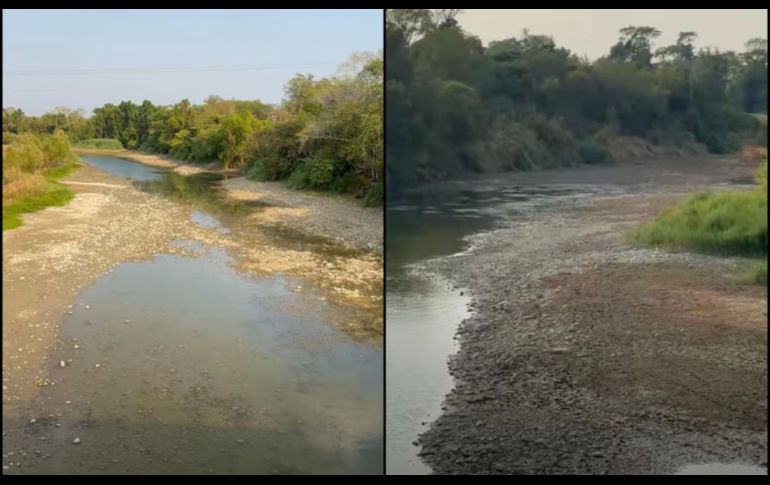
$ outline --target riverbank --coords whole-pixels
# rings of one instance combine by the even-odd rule
[[[74,163],[45,171],[41,174],[35,174],[23,179],[5,186],[3,192],[3,231],[21,226],[21,215],[38,211],[50,206],[61,206],[66,204],[74,197],[74,193],[58,181],[72,172],[80,168],[79,164]]]
[[[383,249],[383,223],[382,208],[365,207],[349,197],[316,192],[294,190],[287,188],[283,182],[261,182],[251,181],[232,170],[227,172],[222,186],[227,196],[235,200],[264,202],[268,207],[254,216],[259,222],[272,225],[281,225],[316,236],[330,239],[339,244],[355,249],[375,253],[381,256]],[[190,175],[203,172],[223,173],[218,164],[212,163],[201,166],[175,161],[166,157],[125,150],[108,150],[73,148],[74,153],[89,155],[114,156],[136,161],[151,166],[170,169],[183,175]]]
[[[459,328],[460,350],[449,362],[456,386],[444,402],[444,414],[420,438],[421,456],[437,474],[642,474],[673,473],[690,463],[737,462],[766,467],[767,432],[766,288],[743,283],[739,274],[746,260],[630,248],[626,243],[627,232],[697,187],[726,188],[729,180],[750,179],[757,166],[713,157],[694,158],[676,162],[526,174],[482,180],[483,184],[586,183],[625,187],[626,195],[569,200],[505,223],[502,228],[473,237],[471,251],[425,263],[426,270],[440,274],[471,293],[473,314]]]

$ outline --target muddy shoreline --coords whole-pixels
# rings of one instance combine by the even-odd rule
[[[472,251],[424,263],[425,271],[438,273],[471,294],[473,315],[458,328],[460,350],[448,363],[456,385],[444,402],[444,412],[419,439],[422,459],[438,474],[672,474],[685,465],[720,462],[767,466],[767,288],[743,284],[735,276],[744,260],[629,248],[623,234],[696,187],[725,188],[728,180],[751,175],[755,167],[732,161],[726,164],[713,156],[657,166],[631,166],[564,173],[512,175],[507,183],[598,183],[625,187],[626,195],[560,203],[472,238]],[[506,183],[505,177],[479,183]]]

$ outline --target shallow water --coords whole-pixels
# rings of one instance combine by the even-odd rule
[[[83,442],[76,448],[66,443],[69,459],[54,469],[75,471],[185,473],[380,473],[382,469],[382,355],[378,350],[352,340],[327,323],[325,316],[336,310],[300,280],[279,277],[247,278],[230,268],[225,253],[213,249],[197,259],[164,254],[148,262],[124,263],[89,287],[75,300],[73,312],[62,321],[60,347],[54,352],[51,373],[61,380],[43,393],[41,415],[62,413],[62,427],[55,430],[65,442],[76,436]]]
[[[431,472],[416,455],[417,448],[412,444],[418,434],[427,429],[427,425],[439,415],[444,397],[451,389],[453,383],[446,366],[446,357],[456,352],[457,344],[453,337],[458,322],[467,316],[467,299],[433,281],[413,278],[411,288],[404,285],[388,293],[388,324],[387,337],[388,355],[386,380],[387,418],[387,473],[410,474],[425,474]],[[398,322],[391,326],[391,321]]]
[[[158,180],[162,178],[164,171],[158,168],[119,158],[115,157],[90,155],[79,157],[89,164],[97,167],[110,174],[138,181],[145,181]]]
[[[333,304],[308,281],[276,274],[253,278],[236,271],[237,264],[223,249],[207,249],[198,241],[171,241],[169,249],[186,250],[192,258],[162,253],[150,261],[123,263],[93,283],[76,298],[72,312],[61,321],[60,344],[50,355],[51,385],[45,386],[20,424],[31,418],[29,431],[40,435],[43,460],[26,471],[49,473],[383,473],[383,357],[381,347],[353,339],[330,322],[348,320],[353,309]],[[187,176],[118,158],[85,156],[84,161],[116,175],[132,179],[137,188],[188,206],[192,222],[249,241],[258,235],[260,242],[339,256],[350,252],[327,241],[285,228],[254,226],[247,216],[264,208],[264,204],[229,200],[218,190],[221,175],[204,173]]]

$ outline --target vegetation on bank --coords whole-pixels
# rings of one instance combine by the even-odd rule
[[[115,139],[111,138],[93,138],[89,139],[81,140],[74,144],[75,147],[82,148],[99,149],[118,150],[124,148],[120,140]]]
[[[49,206],[65,205],[74,195],[66,186],[56,181],[67,175],[79,165],[78,159],[71,153],[68,138],[60,129],[53,134],[48,136],[38,136],[28,133],[15,136],[12,142],[3,146],[3,230],[11,229],[21,225],[21,214],[37,211]]]
[[[630,150],[651,154],[664,145],[681,153],[704,145],[712,152],[735,151],[744,141],[766,145],[766,117],[746,114],[767,113],[767,40],[750,39],[741,53],[695,48],[696,32],[681,32],[675,44],[654,48],[655,39],[662,33],[652,27],[632,26],[622,29],[617,44],[608,47],[608,54],[592,62],[556,45],[551,37],[528,33],[483,45],[480,40],[464,31],[455,19],[459,9],[389,9],[386,21],[387,160],[388,190],[395,190],[437,179],[455,177],[468,173],[493,172],[567,166],[583,163],[611,163],[615,158],[631,156]]]
[[[297,75],[286,84],[284,102],[276,106],[253,100],[227,100],[211,95],[199,106],[183,100],[173,106],[157,106],[148,101],[137,104],[127,100],[117,105],[109,104],[94,110],[93,116],[86,119],[82,112],[61,108],[40,117],[26,117],[21,110],[9,108],[3,110],[3,124],[10,137],[27,132],[42,134],[62,129],[76,146],[86,148],[127,149],[166,155],[181,161],[202,162],[218,161],[226,168],[236,168],[257,180],[285,180],[293,187],[355,194],[373,205],[382,203],[383,175],[383,59],[370,55],[356,55],[334,77],[317,79],[310,75]]]
[[[656,219],[632,232],[630,236],[631,240],[638,245],[688,250],[719,255],[731,255],[764,258],[746,271],[746,278],[757,283],[766,283],[767,261],[767,162],[765,162],[757,173],[758,188],[748,191],[730,191],[695,194],[657,216]]]

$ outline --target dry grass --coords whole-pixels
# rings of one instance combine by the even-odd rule
[[[762,146],[754,145],[747,145],[742,147],[740,155],[741,161],[746,161],[753,162],[765,160],[767,159],[767,148]]]
[[[40,173],[28,174],[23,174],[19,172],[18,176],[14,176],[13,181],[8,183],[3,186],[3,195],[2,193],[3,206],[20,200],[29,197],[36,197],[41,195],[47,191],[47,181]],[[4,173],[4,180],[6,178]]]

